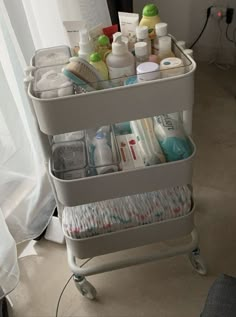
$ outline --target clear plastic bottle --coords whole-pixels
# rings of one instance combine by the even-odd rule
[[[113,164],[113,160],[112,151],[109,145],[108,145],[106,137],[103,132],[98,132],[95,137],[93,143],[95,147],[94,154],[94,161],[96,168],[98,174],[104,174],[117,171],[118,169],[116,165],[111,165]]]
[[[95,67],[101,76],[103,80],[108,80],[108,70],[106,65],[103,61],[100,53],[94,52],[96,53],[91,54],[90,57],[90,64]]]
[[[113,84],[117,86],[120,86],[124,84],[124,81],[126,77],[133,76],[135,73],[135,60],[133,55],[128,51],[128,47],[127,46],[122,40],[122,38],[121,33],[118,32],[113,35],[112,52],[107,56],[106,61],[108,67],[109,75],[110,79],[111,79]]]
[[[160,64],[161,61],[166,58],[171,57],[175,57],[175,56],[171,49],[171,37],[167,36],[164,36],[159,38],[159,51],[157,57],[157,62]]]
[[[136,65],[136,67],[140,64],[148,61],[149,56],[148,54],[148,50],[147,43],[145,42],[137,42],[134,47],[135,49]]]
[[[148,31],[148,27],[144,25],[142,26],[140,26],[136,27],[136,32],[137,42],[145,42],[147,43],[148,51],[148,55],[151,55],[152,51],[151,50],[151,41],[149,37]]]
[[[166,23],[159,23],[155,25],[155,32],[156,36],[153,43],[153,53],[157,55],[158,55],[159,49],[159,38],[164,37],[162,36],[167,36],[168,34],[168,24]]]

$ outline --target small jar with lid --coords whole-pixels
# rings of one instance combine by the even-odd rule
[[[153,80],[161,78],[160,77],[160,73],[159,69],[160,69],[158,64],[151,62],[146,62],[139,65],[138,64],[137,71],[137,78],[139,83],[143,83],[144,82]]]

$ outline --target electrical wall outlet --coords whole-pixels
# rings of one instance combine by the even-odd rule
[[[216,19],[219,20],[225,17],[226,17],[227,9],[227,7],[219,6],[215,6],[211,8],[211,16]]]

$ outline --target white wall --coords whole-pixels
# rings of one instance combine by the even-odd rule
[[[236,0],[153,0],[152,2],[158,6],[160,13],[161,20],[167,22],[169,26],[169,32],[174,35],[177,39],[186,41],[190,45],[196,38],[200,32],[205,22],[207,8],[211,5],[221,5],[233,7],[235,9],[233,22],[230,26],[230,30],[229,34],[233,37],[232,32],[236,27]],[[225,38],[225,33],[226,23],[222,22],[221,26],[222,28],[222,36],[221,45],[219,38],[220,33],[218,23],[211,18],[209,21],[207,28],[201,39],[195,47],[195,54],[198,59],[210,61],[218,53],[217,58],[218,62],[235,63],[236,61],[236,49],[233,43],[228,42]],[[145,0],[134,0],[134,10],[141,13],[143,6],[148,2]]]

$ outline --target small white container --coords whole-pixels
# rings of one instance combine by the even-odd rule
[[[137,42],[145,42],[147,43],[148,51],[148,55],[151,55],[151,41],[149,37],[148,31],[148,27],[144,25],[142,26],[140,26],[136,27],[136,32]]]
[[[154,40],[154,51],[153,54],[154,52],[157,56],[159,49],[159,38],[165,36],[169,35],[168,34],[168,24],[166,23],[159,23],[155,25],[155,29],[156,37]]]
[[[155,63],[151,62],[147,62],[140,64],[137,68],[137,74],[138,82],[140,83],[153,80],[160,78],[159,65]]]
[[[160,66],[161,73],[161,77],[164,78],[172,77],[184,74],[185,72],[185,68],[183,62],[180,58],[173,57],[171,58],[167,58],[161,61]]]
[[[136,66],[137,66],[142,63],[147,62],[149,57],[148,56],[148,47],[146,42],[137,42],[134,47],[135,49],[136,62]]]

